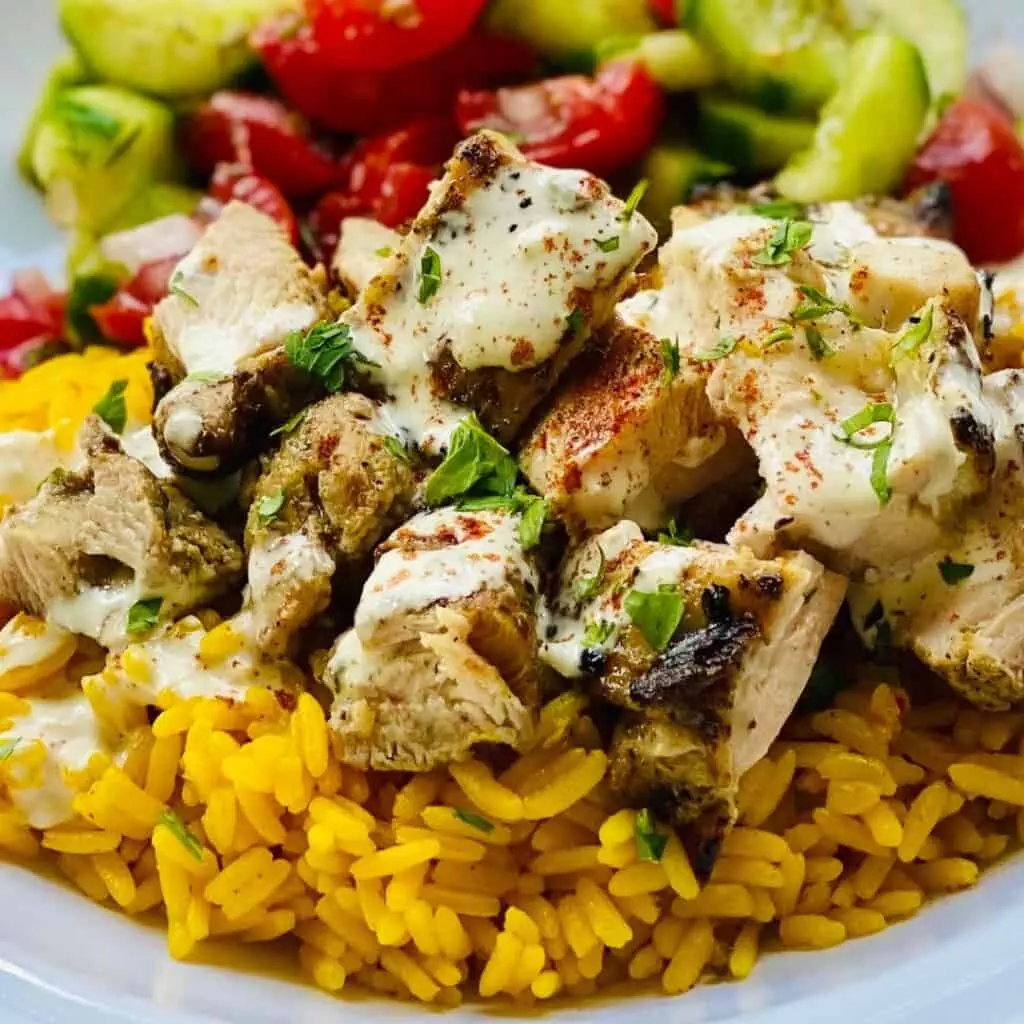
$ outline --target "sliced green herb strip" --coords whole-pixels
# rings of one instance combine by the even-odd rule
[[[202,843],[177,814],[171,811],[164,811],[159,822],[168,829],[195,860],[202,861],[204,857],[204,848]]]
[[[53,104],[52,113],[69,127],[111,141],[117,138],[123,130],[123,124],[120,119],[100,109],[93,107],[67,96],[62,96]]]
[[[575,308],[568,316],[566,320],[567,326],[577,337],[585,329],[585,319],[583,311],[579,308]]]
[[[366,358],[353,347],[350,328],[342,323],[320,323],[305,332],[294,332],[285,339],[285,354],[292,364],[317,378],[329,393],[340,392],[346,385],[349,374],[361,367],[373,367],[377,364]]]
[[[270,436],[274,437],[279,436],[287,436],[294,432],[305,420],[309,411],[308,409],[302,409],[283,424],[272,431]]]
[[[389,246],[385,246],[376,250],[375,253],[378,257],[387,258],[391,256],[394,250]]]
[[[226,379],[227,375],[225,373],[217,371],[197,371],[188,375],[185,379],[185,383],[211,383],[220,381]]]
[[[670,383],[677,377],[681,362],[681,357],[678,339],[674,342],[667,338],[661,338],[660,344],[663,367],[662,379],[666,384]]]
[[[576,598],[580,601],[588,601],[598,594],[604,579],[606,567],[606,560],[602,547],[598,544],[599,563],[596,573],[592,576],[578,578],[573,585],[573,591]]]
[[[120,434],[124,431],[127,420],[127,412],[125,396],[128,384],[127,380],[122,379],[113,382],[106,393],[96,404],[93,408],[93,412],[103,420],[115,433]]]
[[[459,808],[453,808],[453,814],[456,819],[483,833],[488,834],[492,833],[495,828],[494,824],[487,819],[473,812],[464,810]]]
[[[407,463],[411,463],[411,457],[407,447],[396,437],[392,436],[388,436],[383,439],[383,446],[393,457],[402,462]]]
[[[783,199],[775,199],[752,205],[751,212],[759,216],[777,220],[800,220],[806,217],[806,206],[799,202]]]
[[[834,355],[834,350],[825,340],[820,330],[811,326],[805,326],[804,331],[807,344],[812,356],[817,362]]]
[[[789,327],[778,327],[767,335],[762,345],[762,350],[767,350],[784,341],[791,340],[794,336],[794,332]]]
[[[199,308],[199,302],[195,297],[185,290],[182,284],[184,277],[183,272],[179,271],[173,275],[170,284],[170,293],[180,298],[196,308]]]
[[[796,322],[819,319],[835,313],[841,313],[857,325],[861,325],[862,321],[847,304],[837,302],[815,287],[808,285],[801,285],[800,290],[805,297],[793,314],[792,319]]]
[[[764,248],[752,258],[754,263],[764,266],[781,266],[791,262],[793,253],[802,249],[810,242],[813,232],[813,227],[809,221],[791,219],[787,217],[780,221],[775,233]]]
[[[20,737],[16,737],[0,743],[0,762],[6,761],[12,756],[20,741]]]
[[[431,247],[427,245],[420,262],[420,269],[418,299],[420,304],[426,304],[440,289],[442,282],[441,260],[439,254]]]
[[[627,199],[620,219],[625,223],[629,223],[632,219],[640,203],[646,194],[650,186],[650,182],[646,179],[641,179],[634,187]]]
[[[462,421],[453,433],[447,457],[428,480],[425,494],[428,504],[436,506],[457,498],[475,498],[499,496],[509,499],[514,493],[519,468],[510,453],[485,431],[473,413],[467,419]]]
[[[975,565],[967,563],[957,563],[947,556],[937,564],[944,583],[950,586],[955,586],[971,577],[975,570]]]
[[[625,609],[631,620],[644,637],[651,648],[659,652],[663,651],[670,643],[682,620],[684,609],[684,600],[672,585],[663,585],[653,592],[645,592],[634,589],[627,594],[624,605]]]
[[[163,602],[163,598],[153,598],[136,602],[129,610],[126,627],[127,632],[131,635],[146,633],[156,627]]]
[[[549,509],[548,503],[542,498],[535,496],[527,496],[521,511],[521,518],[518,531],[520,542],[524,551],[529,551],[535,548],[540,542]]]
[[[892,440],[887,440],[874,449],[870,480],[872,488],[878,498],[881,505],[887,505],[891,499],[892,493],[888,481],[888,461],[892,447]]]
[[[604,645],[612,635],[615,629],[614,622],[607,620],[594,620],[586,626],[582,640],[584,647],[598,647]]]
[[[662,858],[668,842],[668,836],[657,828],[652,813],[647,809],[642,809],[637,814],[635,820],[635,835],[638,859],[642,861],[660,862]]]
[[[892,426],[895,422],[895,412],[891,403],[871,403],[852,416],[840,423],[841,434],[834,435],[836,439],[847,445],[864,450],[873,450],[891,441],[891,433],[872,441],[859,440],[857,435],[874,425],[884,423]]]
[[[694,360],[700,362],[711,362],[725,357],[731,354],[736,348],[738,344],[738,339],[732,336],[729,336],[721,338],[712,349],[695,355]]]
[[[257,514],[262,525],[267,525],[275,520],[286,502],[286,497],[283,488],[278,488],[276,492],[258,499],[256,504]]]
[[[620,236],[612,236],[606,239],[594,239],[595,243],[600,250],[605,253],[610,253],[616,251],[620,248]]]
[[[913,355],[917,350],[931,335],[934,323],[934,307],[929,304],[924,311],[910,318],[910,322],[893,345],[890,354],[890,365],[894,366],[903,359]]]
[[[692,546],[695,538],[693,532],[688,526],[678,527],[676,520],[673,518],[667,525],[666,531],[659,532],[657,539],[658,543],[666,544],[683,547]]]

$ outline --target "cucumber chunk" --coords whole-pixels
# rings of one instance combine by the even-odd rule
[[[616,36],[641,36],[655,32],[658,27],[650,13],[645,0],[494,0],[487,15],[487,26],[497,32],[519,38],[533,46],[540,54],[566,66],[583,70],[593,67],[597,48],[603,41]]]
[[[776,178],[776,186],[784,196],[805,202],[845,199],[872,193],[888,193],[900,182],[913,155],[929,111],[930,95],[924,64],[916,47],[900,37],[873,33],[860,39],[852,49],[849,75],[823,110],[811,147],[793,158]]]
[[[611,37],[598,45],[596,52],[598,63],[614,59],[635,59],[643,63],[656,82],[668,91],[673,92],[701,89],[714,83],[718,76],[718,65],[709,52],[688,32],[676,29],[662,31],[639,37]]]
[[[87,83],[89,79],[88,72],[76,54],[68,53],[58,60],[53,66],[43,87],[42,93],[37,102],[25,133],[18,157],[18,167],[23,176],[33,184],[38,185],[32,164],[32,153],[36,135],[40,124],[47,114],[56,97],[66,89]]]
[[[208,94],[228,84],[256,60],[247,43],[249,33],[265,18],[296,6],[295,0],[60,0],[60,15],[64,31],[98,79],[160,97],[175,98]]]
[[[672,208],[689,200],[694,188],[720,180],[733,173],[733,167],[711,158],[688,145],[664,143],[656,146],[647,154],[643,169],[643,176],[648,182],[648,188],[640,204],[641,211],[660,230],[666,230],[669,226]]]
[[[91,232],[103,231],[151,182],[173,178],[177,165],[173,112],[160,103],[113,86],[84,86],[63,91],[54,98],[38,127],[32,147],[32,166],[35,178],[45,190],[51,215],[59,225]]]
[[[769,114],[748,104],[720,96],[701,96],[699,107],[700,118],[699,137],[702,147],[710,156],[730,164],[742,172],[775,172],[793,156],[811,145],[815,130],[814,122],[800,118]]]
[[[687,13],[688,25],[695,35],[719,57],[725,78],[735,90],[766,110],[814,112],[834,91],[847,62],[849,45],[844,35],[831,19],[829,9],[818,0],[690,0]]]

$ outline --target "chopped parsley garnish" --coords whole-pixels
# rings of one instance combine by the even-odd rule
[[[137,602],[129,609],[126,630],[131,636],[148,632],[158,624],[160,611],[164,600],[158,597]]]
[[[273,437],[291,435],[305,420],[309,411],[308,409],[302,409],[283,424],[272,431],[270,436]]]
[[[624,604],[625,609],[631,620],[644,637],[651,648],[659,652],[663,651],[671,641],[682,620],[684,609],[684,600],[673,585],[661,585],[656,592],[645,592],[634,589],[627,594]]]
[[[261,525],[267,525],[275,520],[287,501],[283,488],[279,487],[275,492],[259,499],[256,503],[257,514]]]
[[[202,861],[204,857],[204,849],[203,845],[196,835],[190,830],[179,816],[172,811],[166,811],[161,815],[160,823],[169,830],[195,860]]]
[[[780,221],[778,227],[764,249],[752,257],[755,263],[764,266],[782,266],[791,262],[793,253],[802,249],[809,243],[813,232],[813,227],[810,222],[786,217]]]
[[[895,420],[895,412],[891,403],[870,403],[857,413],[841,422],[839,426],[842,433],[834,435],[837,440],[852,447],[864,450],[874,450],[890,441]],[[890,430],[888,434],[875,440],[868,441],[860,440],[857,436],[872,426],[881,423],[890,424]]]
[[[599,543],[598,546],[599,562],[596,574],[592,576],[578,578],[574,583],[573,590],[575,597],[580,601],[587,601],[596,596],[599,592],[605,576],[606,562],[605,555]]]
[[[610,638],[615,630],[615,623],[609,620],[594,620],[586,626],[582,639],[583,645],[588,648],[603,646]]]
[[[790,327],[781,326],[775,329],[767,335],[762,345],[762,350],[767,350],[784,341],[790,340],[794,337],[794,333]]]
[[[0,762],[7,761],[13,754],[20,741],[19,737],[14,738],[0,743]]]
[[[841,313],[857,325],[861,325],[862,321],[847,304],[836,302],[819,289],[810,285],[801,285],[800,290],[804,296],[803,300],[794,312],[792,316],[793,321],[798,322],[821,319],[835,313]]]
[[[217,371],[197,371],[188,375],[185,379],[185,383],[211,383],[220,381],[226,379],[227,374]]]
[[[184,301],[196,308],[199,308],[199,302],[195,297],[185,290],[182,284],[184,277],[183,272],[179,271],[173,275],[170,284],[170,293],[180,298]]]
[[[549,508],[547,501],[537,496],[528,495],[521,500],[525,503],[521,509],[521,518],[519,528],[519,538],[524,551],[530,551],[540,543]]]
[[[567,317],[567,326],[572,332],[576,336],[580,335],[585,326],[585,319],[583,310],[577,307]]]
[[[475,414],[471,414],[454,430],[446,458],[428,479],[425,495],[428,505],[437,506],[453,499],[499,497],[510,500],[515,491],[518,468],[510,453],[484,430]]]
[[[892,493],[888,481],[888,461],[892,447],[892,440],[887,440],[874,449],[870,479],[871,485],[881,505],[887,505],[891,499]]]
[[[738,339],[732,336],[727,336],[720,339],[712,349],[697,354],[693,356],[694,360],[700,362],[711,362],[725,357],[731,354],[736,348],[738,344]]]
[[[806,206],[798,202],[780,198],[751,205],[751,212],[762,217],[778,220],[799,220],[806,217]]]
[[[620,247],[620,237],[616,235],[605,239],[599,239],[595,238],[594,241],[598,248],[604,253],[609,253],[617,251]]]
[[[376,250],[375,253],[378,257],[383,258],[387,258],[391,256],[394,250],[389,246],[385,246]]]
[[[671,383],[677,376],[680,368],[681,358],[678,339],[674,342],[667,338],[660,339],[661,355],[664,367],[662,376],[665,383]]]
[[[96,404],[93,408],[93,412],[98,416],[117,434],[121,434],[126,426],[127,418],[127,411],[125,395],[128,384],[126,378],[112,382],[107,392]]]
[[[646,194],[650,186],[650,182],[646,179],[641,179],[633,188],[627,199],[620,220],[625,223],[629,223],[637,210],[640,203]]]
[[[431,246],[427,246],[421,258],[420,265],[418,300],[420,304],[426,304],[440,289],[442,282],[441,260],[439,254]]]
[[[635,835],[638,859],[642,861],[660,862],[667,846],[668,836],[657,829],[653,816],[648,809],[642,809],[637,814],[635,820]]]
[[[477,830],[486,834],[493,832],[495,828],[494,824],[487,819],[473,812],[464,810],[459,808],[453,808],[453,814],[456,819]]]
[[[922,313],[910,318],[909,325],[901,334],[892,347],[890,355],[890,365],[894,366],[903,359],[913,355],[930,336],[933,329],[933,321],[934,307],[930,304]]]
[[[657,538],[658,543],[684,547],[692,546],[695,538],[693,532],[688,526],[678,527],[676,520],[672,518],[668,523],[665,531],[659,532]]]
[[[119,137],[123,129],[122,121],[109,113],[65,95],[58,98],[53,105],[51,113],[62,121],[67,127],[104,139],[112,141]]]
[[[943,560],[938,563],[938,568],[943,581],[950,586],[955,586],[971,577],[975,569],[974,564],[954,562],[948,554]]]
[[[291,363],[318,379],[326,390],[332,394],[340,391],[346,386],[348,374],[360,367],[372,367],[378,365],[366,358],[353,347],[350,328],[342,323],[318,323],[305,332],[294,332],[287,337],[285,343],[285,355]]]
[[[825,340],[820,330],[812,326],[806,326],[804,329],[805,337],[809,350],[812,356],[817,362],[834,355],[835,351]]]
[[[402,462],[407,463],[411,463],[411,456],[406,446],[396,437],[388,435],[383,440],[383,446],[393,457]]]

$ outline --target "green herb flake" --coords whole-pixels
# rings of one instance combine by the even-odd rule
[[[813,233],[813,227],[810,222],[786,217],[780,221],[775,232],[765,247],[753,257],[753,262],[759,265],[775,267],[786,265],[792,261],[792,254],[806,247],[810,241]]]
[[[183,287],[184,275],[180,270],[173,275],[171,280],[169,290],[171,294],[181,299],[195,308],[199,308],[200,304],[198,300]]]
[[[657,536],[657,543],[683,547],[692,546],[695,538],[692,529],[685,525],[681,529],[673,517],[668,523],[665,531],[659,532]]]
[[[780,198],[751,205],[751,212],[756,215],[775,220],[801,220],[806,218],[806,206],[798,202]]]
[[[188,375],[184,380],[185,383],[214,383],[226,379],[227,375],[218,371],[197,371]]]
[[[120,434],[124,431],[127,420],[127,410],[125,396],[128,384],[126,378],[112,382],[107,392],[96,404],[93,408],[93,412],[103,420],[115,433]]]
[[[738,344],[738,339],[732,336],[728,336],[720,339],[712,349],[697,354],[693,356],[694,360],[700,362],[712,362],[730,355],[736,348]]]
[[[892,447],[892,440],[887,440],[874,449],[870,479],[871,486],[881,505],[886,506],[891,499],[892,493],[888,481],[888,461]]]
[[[193,833],[176,813],[168,810],[163,813],[160,819],[160,824],[167,828],[194,859],[201,862],[204,858],[204,846],[197,836]]]
[[[637,814],[635,820],[635,835],[638,859],[642,861],[655,862],[660,862],[665,851],[668,841],[668,836],[657,828],[652,813],[647,809],[642,809]]]
[[[129,609],[126,630],[131,635],[145,634],[155,628],[159,620],[159,615],[164,601],[160,597],[138,601]]]
[[[634,589],[629,592],[625,599],[624,607],[632,622],[641,633],[651,648],[660,653],[669,645],[682,620],[684,609],[684,600],[672,585],[663,585],[653,592],[645,592]]]
[[[862,325],[862,321],[847,304],[837,302],[819,289],[810,285],[801,285],[800,290],[804,297],[792,316],[794,322],[811,321],[826,317],[835,313],[841,313],[858,326]]]
[[[953,561],[951,557],[947,555],[943,560],[938,563],[938,568],[943,581],[950,586],[955,586],[971,577],[975,570],[975,565],[967,563],[960,563]]]
[[[436,506],[457,498],[476,498],[500,496],[510,500],[515,491],[518,468],[510,453],[485,431],[473,413],[454,430],[446,458],[428,480],[425,495],[428,505]]]
[[[0,762],[5,762],[12,756],[20,741],[19,736],[6,741],[0,742]]]
[[[582,641],[584,648],[602,647],[611,637],[615,630],[615,623],[609,620],[595,620],[587,624],[583,634]]]
[[[930,336],[934,325],[934,307],[930,304],[925,310],[910,318],[909,324],[900,335],[892,347],[890,355],[890,365],[894,366],[900,361],[913,355]]]
[[[305,332],[294,332],[285,339],[285,355],[291,363],[319,380],[329,393],[337,393],[346,386],[350,374],[361,368],[374,367],[378,365],[366,358],[353,347],[350,328],[342,323],[319,323]]]
[[[792,329],[788,327],[782,326],[775,329],[766,336],[762,346],[762,351],[767,350],[784,341],[793,339],[794,333]]]
[[[616,235],[605,239],[595,239],[593,240],[602,253],[611,253],[620,249],[620,237]]]
[[[257,514],[261,525],[268,525],[275,520],[287,501],[283,488],[279,487],[276,492],[258,499],[256,503]]]
[[[892,431],[882,437],[875,440],[866,441],[859,439],[858,435],[876,424],[889,424],[891,429],[895,422],[895,412],[891,403],[870,403],[854,415],[842,421],[839,426],[842,433],[834,435],[835,439],[849,446],[863,450],[874,450],[891,441]]]
[[[393,252],[392,246],[386,246],[379,248],[375,251],[375,255],[383,259],[385,259],[391,256]]]
[[[80,275],[75,278],[67,301],[66,316],[70,328],[77,339],[86,344],[102,342],[104,337],[92,314],[93,308],[105,304],[116,295],[120,287],[120,279],[116,274],[108,270],[100,272]]]
[[[453,808],[453,816],[461,822],[477,830],[486,834],[492,833],[495,829],[495,825],[487,819],[473,812],[464,810],[460,808]]]
[[[664,367],[662,377],[665,384],[671,383],[677,377],[681,362],[681,357],[678,339],[674,342],[667,338],[660,339],[661,355]]]
[[[646,179],[642,179],[634,186],[627,199],[623,211],[620,218],[623,223],[629,223],[632,219],[640,203],[646,194],[650,186],[650,182]]]
[[[521,518],[518,531],[520,542],[524,552],[534,549],[540,542],[549,509],[548,502],[538,496],[526,496],[521,511]]]
[[[573,309],[566,319],[567,327],[577,338],[582,333],[585,328],[585,318],[583,310],[577,307]]]
[[[599,558],[597,571],[593,576],[581,577],[574,581],[573,592],[576,598],[581,602],[588,601],[597,596],[604,580],[606,565],[606,559],[602,548],[599,543],[597,547]]]
[[[308,415],[309,409],[302,409],[283,424],[272,431],[270,437],[285,436],[290,435],[302,425]]]
[[[442,282],[442,272],[440,255],[430,246],[426,246],[420,261],[420,268],[418,298],[419,304],[426,304],[440,289]]]
[[[386,436],[383,440],[383,448],[397,460],[407,464],[411,464],[411,456],[408,449],[399,438],[392,436]]]
[[[812,326],[806,326],[804,329],[805,337],[809,351],[814,359],[818,361],[828,358],[835,354],[835,350],[826,342],[820,330]]]
[[[52,108],[52,113],[69,128],[110,141],[117,139],[123,131],[123,124],[120,119],[102,110],[65,95],[57,99]]]

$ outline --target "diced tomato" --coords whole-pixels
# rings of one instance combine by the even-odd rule
[[[1006,115],[993,104],[975,99],[961,99],[951,105],[917,155],[907,178],[907,188],[911,190],[934,180],[943,180],[950,186],[954,204],[955,239],[975,262],[1000,262],[1010,260],[1024,252],[1024,146]]]
[[[243,166],[272,181],[287,197],[317,196],[338,185],[344,175],[339,162],[325,147],[314,140],[304,119],[276,99],[246,93],[222,91],[214,95],[186,124],[184,134],[185,150],[193,167],[207,175],[212,175],[218,164],[225,163]]]
[[[222,163],[214,172],[210,191],[213,198],[223,203],[235,200],[247,203],[277,222],[284,230],[293,243],[298,244],[298,228],[296,218],[288,202],[274,183],[242,166]]]
[[[42,349],[59,341],[63,337],[66,294],[52,289],[43,275],[34,270],[15,275],[11,293],[0,300],[0,378],[17,376],[32,363]]]
[[[90,308],[89,312],[105,340],[131,347],[143,347],[146,343],[144,325],[146,318],[152,314],[153,305],[136,298],[127,288],[120,291],[107,303]]]
[[[676,0],[648,0],[648,6],[659,22],[661,24],[667,27],[675,27],[678,23],[678,16]]]
[[[463,92],[457,102],[457,120],[466,135],[484,127],[495,129],[516,138],[527,157],[552,166],[582,168],[604,177],[640,158],[655,140],[663,111],[663,95],[646,69],[637,62],[619,61],[604,65],[593,79],[582,76],[566,76],[491,92]]]
[[[306,0],[306,5],[317,39],[339,64],[350,69],[390,69],[429,57],[454,45],[468,33],[483,11],[486,0]]]
[[[461,88],[489,88],[525,77],[536,65],[532,51],[521,43],[476,31],[450,48],[431,57],[395,69],[354,71],[338,61],[320,45],[311,28],[288,17],[270,21],[255,32],[252,42],[282,95],[295,109],[315,123],[334,131],[370,135],[390,131],[416,119],[450,112]]]

